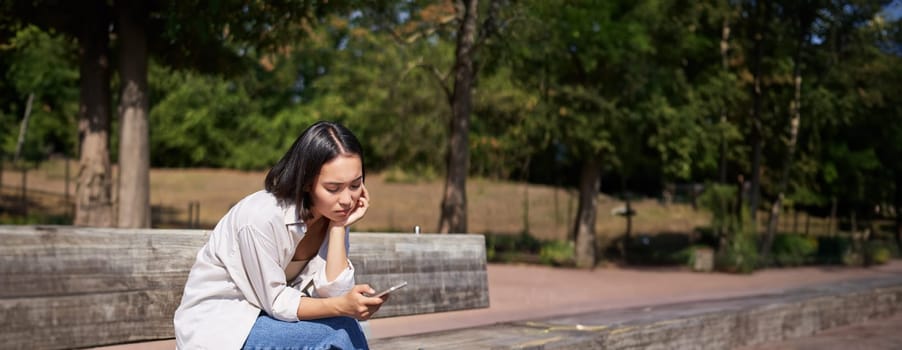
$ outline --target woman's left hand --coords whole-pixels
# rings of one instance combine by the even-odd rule
[[[346,220],[343,222],[332,222],[333,226],[342,226],[346,227],[352,225],[364,217],[369,207],[369,195],[365,185],[361,184],[361,195],[353,205],[353,208],[351,208]]]

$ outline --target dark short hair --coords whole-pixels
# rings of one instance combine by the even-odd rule
[[[312,202],[309,192],[313,186],[313,182],[324,164],[341,155],[355,155],[359,157],[363,166],[363,150],[357,138],[345,127],[337,123],[325,121],[320,121],[312,125],[302,132],[282,158],[271,168],[265,179],[265,189],[274,195],[278,200],[288,202],[296,205],[298,218],[305,221],[313,216],[310,210]]]

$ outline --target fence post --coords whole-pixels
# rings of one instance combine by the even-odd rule
[[[187,221],[186,223],[189,228],[191,228],[193,223],[193,218],[194,202],[189,200],[188,205],[188,214]]]
[[[22,178],[21,183],[22,187],[21,192],[21,203],[23,216],[27,217],[28,213],[27,196],[27,168],[23,166],[21,169],[22,173]]]
[[[65,183],[64,198],[64,202],[68,205],[70,199],[69,196],[70,175],[70,171],[69,167],[70,163],[70,159],[66,155],[64,164],[65,168]]]
[[[195,201],[195,217],[194,226],[192,227],[196,228],[200,227],[200,203],[199,201]]]
[[[810,221],[810,214],[806,213],[805,218],[805,235],[809,235]]]
[[[195,228],[199,227],[200,217],[200,201],[188,201],[188,217],[186,223],[189,228]]]

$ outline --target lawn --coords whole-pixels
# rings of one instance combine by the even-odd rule
[[[565,239],[577,207],[575,190],[512,182],[472,178],[468,180],[469,229],[470,233],[489,233],[516,234],[526,231],[538,239]],[[252,172],[217,169],[151,169],[151,203],[158,215],[154,225],[160,227],[176,227],[187,221],[189,202],[199,202],[201,228],[212,228],[222,215],[236,202],[246,195],[262,188],[265,171]],[[419,224],[424,232],[432,232],[437,228],[443,179],[410,183],[389,182],[383,174],[371,173],[367,176],[366,184],[371,194],[372,207],[366,218],[355,227],[357,231],[411,232]],[[662,232],[686,233],[708,223],[708,215],[685,204],[663,204],[654,198],[634,201],[633,207],[638,212],[633,221],[633,233],[638,234],[654,234]],[[66,188],[65,161],[44,162],[40,167],[28,172],[27,183],[29,190],[63,194]],[[612,209],[623,206],[623,201],[600,194],[597,227],[600,236],[609,238],[622,234],[626,227],[624,218],[611,215]],[[21,173],[13,171],[8,164],[4,169],[2,183],[6,197],[14,196],[15,188],[21,186]],[[78,162],[73,161],[69,163],[71,179],[76,176]],[[70,197],[76,191],[72,181],[69,186]],[[170,213],[165,218],[158,213]]]

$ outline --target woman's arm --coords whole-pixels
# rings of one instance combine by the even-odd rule
[[[328,231],[328,241],[326,265],[326,281],[331,282],[338,278],[341,273],[349,267],[346,246],[346,227],[330,224]]]
[[[350,291],[344,295],[336,297],[324,298],[319,298],[307,297],[301,298],[297,311],[298,319],[303,320],[317,319],[326,317],[345,316],[361,320],[369,319],[379,308],[386,299],[375,297],[369,297],[364,294],[372,295],[375,291],[368,285],[357,285]]]
[[[339,316],[346,316],[361,320],[369,319],[387,298],[369,297],[376,292],[368,285],[355,285],[349,292],[339,296],[323,298],[302,297],[297,309],[298,319],[305,320]],[[330,222],[327,229],[328,241],[325,269],[326,282],[330,283],[336,280],[351,267],[348,257],[348,227],[360,220],[365,214],[369,206],[367,189],[363,185],[361,195],[356,201],[355,207],[344,222]]]
[[[349,227],[361,219],[366,213],[369,207],[369,197],[368,192],[365,186],[361,184],[361,195],[355,200],[354,207],[349,214],[344,222],[330,222],[328,229],[328,247],[326,263],[326,280],[330,282],[335,280],[342,272],[348,268],[347,245],[346,241]]]

